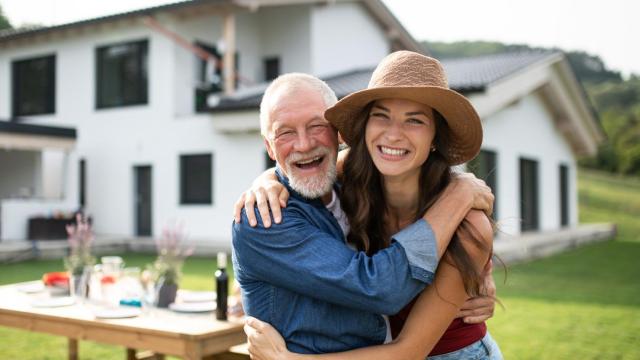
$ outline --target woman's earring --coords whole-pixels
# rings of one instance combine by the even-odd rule
[[[436,147],[434,146],[432,146],[430,150],[431,152],[435,152],[436,151]]]

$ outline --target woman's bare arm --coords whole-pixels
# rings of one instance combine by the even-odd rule
[[[257,205],[259,213],[265,228],[271,227],[271,216],[268,214],[271,209],[274,223],[280,223],[282,219],[281,214],[281,208],[286,207],[289,195],[287,189],[279,182],[275,173],[275,168],[271,168],[266,170],[255,179],[249,189],[243,192],[234,205],[234,220],[239,223],[241,220],[241,211],[243,208],[250,209]],[[344,162],[349,150],[345,149],[338,153],[336,167],[338,178],[342,177]],[[247,212],[247,217],[251,226],[254,227],[257,225],[257,220],[254,212]]]
[[[347,360],[424,359],[439,340],[446,329],[450,324],[469,295],[465,291],[460,273],[457,269],[447,261],[445,256],[445,261],[440,262],[434,282],[422,292],[412,310],[399,336],[392,343],[353,350],[339,353],[316,355],[304,355],[287,352],[284,342],[277,332],[268,324],[252,319],[248,323],[246,327],[251,352],[255,359],[269,360],[274,359],[304,359]],[[462,243],[480,272],[489,259],[491,251],[493,232],[490,222],[484,213],[480,211],[471,211],[466,218],[478,232],[483,248],[477,246],[467,238],[461,238]],[[458,235],[464,237],[463,232]]]

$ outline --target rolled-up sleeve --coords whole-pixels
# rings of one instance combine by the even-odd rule
[[[391,238],[398,242],[404,248],[409,264],[411,272],[413,278],[426,283],[432,283],[438,264],[437,248],[435,235],[430,225],[425,220],[421,219],[400,231]]]

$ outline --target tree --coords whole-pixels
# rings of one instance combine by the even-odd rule
[[[4,14],[0,4],[0,30],[13,28],[7,17]]]

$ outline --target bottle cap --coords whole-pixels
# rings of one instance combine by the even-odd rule
[[[227,264],[227,254],[224,252],[220,252],[218,253],[217,254],[217,265],[219,269],[225,268],[226,270]]]

